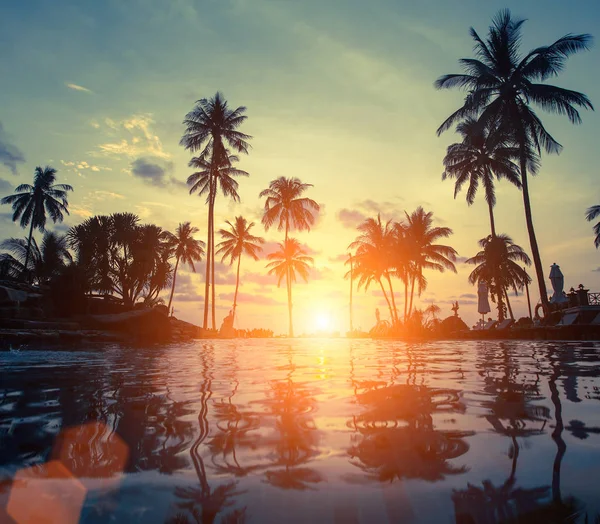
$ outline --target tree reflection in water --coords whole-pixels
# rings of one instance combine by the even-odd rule
[[[356,401],[364,411],[346,424],[357,433],[352,439],[354,444],[348,451],[354,465],[366,472],[369,478],[384,481],[417,478],[429,481],[443,480],[445,476],[463,473],[467,470],[466,466],[455,466],[448,461],[457,458],[466,453],[469,447],[464,438],[474,434],[468,431],[436,430],[432,415],[439,413],[464,412],[465,408],[456,390],[438,389],[415,385],[395,385],[380,387],[369,382],[355,382],[355,391],[367,389],[362,393],[356,393]]]
[[[200,400],[201,408],[198,416],[199,432],[197,437],[190,449],[190,454],[199,483],[199,487],[185,487],[179,486],[175,488],[175,495],[182,500],[178,504],[179,509],[187,510],[188,514],[179,512],[168,522],[180,524],[191,522],[199,524],[211,524],[224,509],[232,506],[235,502],[234,498],[241,494],[236,488],[236,482],[230,482],[213,487],[209,484],[206,470],[200,447],[209,434],[209,423],[208,419],[209,401],[212,395],[212,387],[214,363],[214,346],[206,345],[200,353],[200,358],[202,369],[202,381],[200,387]],[[220,517],[223,522],[244,522],[246,508],[236,509]]]

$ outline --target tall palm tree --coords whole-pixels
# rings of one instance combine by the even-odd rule
[[[54,276],[58,275],[65,266],[72,261],[72,256],[68,249],[66,236],[59,235],[53,232],[45,232],[40,247],[33,236],[31,239],[11,238],[7,239],[0,243],[0,248],[8,251],[14,269],[18,274],[25,275],[39,284],[47,283]]]
[[[484,123],[497,122],[512,135],[519,152],[520,171],[526,221],[541,299],[545,314],[550,310],[541,260],[533,223],[528,184],[527,172],[532,166],[532,159],[544,149],[549,153],[559,153],[562,147],[548,132],[530,104],[533,104],[552,113],[566,115],[574,125],[582,122],[577,107],[594,110],[591,102],[585,94],[544,83],[547,79],[557,76],[564,69],[567,57],[580,51],[589,49],[593,38],[587,34],[567,34],[548,46],[537,47],[523,56],[520,52],[521,30],[524,20],[513,19],[509,10],[500,10],[493,19],[485,42],[472,27],[470,33],[475,42],[475,59],[466,58],[459,60],[466,73],[444,75],[435,82],[436,88],[461,88],[468,91],[463,106],[448,117],[438,130],[438,135],[466,117],[479,117]]]
[[[280,177],[271,181],[268,188],[260,192],[259,198],[266,197],[262,222],[266,231],[277,223],[277,231],[285,231],[284,243],[287,243],[289,231],[293,229],[300,231],[309,231],[315,221],[315,217],[321,208],[317,202],[309,198],[301,196],[313,185],[302,182],[299,178]],[[291,278],[289,274],[286,278],[288,293],[291,297]]]
[[[224,195],[237,202],[241,201],[237,192],[239,185],[233,176],[250,176],[247,172],[233,167],[233,163],[238,162],[240,157],[227,154],[227,162],[215,169],[211,165],[203,155],[191,159],[189,166],[200,170],[189,176],[187,182],[190,187],[190,195],[198,190],[199,196],[207,194],[206,201],[209,207],[209,242],[210,260],[207,258],[207,266],[210,266],[210,280],[208,280],[212,285],[212,326],[215,330],[215,300],[214,235],[214,207],[219,187]],[[205,300],[205,314],[208,314],[208,306]],[[206,284],[205,291],[207,292],[211,284]]]
[[[596,205],[587,209],[586,213],[586,217],[587,221],[592,221],[600,215],[600,205]],[[595,236],[594,243],[596,248],[600,247],[600,222],[598,222],[593,229]]]
[[[265,267],[269,268],[269,274],[275,274],[278,279],[278,288],[285,277],[289,283],[287,287],[289,322],[289,336],[293,338],[292,305],[292,288],[291,283],[296,281],[296,272],[307,282],[310,269],[309,265],[314,262],[312,258],[308,256],[298,240],[291,238],[287,238],[283,243],[279,243],[279,250],[268,255],[267,258],[272,261]]]
[[[495,224],[493,211],[496,201],[494,182],[494,175],[499,181],[502,177],[521,189],[520,176],[518,166],[512,161],[518,157],[518,149],[512,145],[510,135],[500,128],[488,125],[469,117],[457,125],[456,131],[462,136],[462,142],[453,144],[448,147],[444,162],[445,169],[441,179],[456,178],[454,198],[458,195],[464,184],[468,182],[466,197],[468,205],[473,205],[480,182],[484,189],[485,197],[489,210],[491,233],[495,237]]]
[[[178,266],[180,261],[184,264],[190,266],[193,272],[196,273],[194,262],[200,262],[205,254],[205,244],[203,241],[194,239],[192,236],[199,232],[198,228],[191,226],[191,222],[179,223],[174,235],[171,232],[168,237],[169,250],[172,256],[176,257],[176,263],[173,272],[172,287],[168,304],[168,311],[170,312],[176,281]]]
[[[211,281],[213,285],[212,302],[212,328],[216,329],[215,321],[214,286],[214,204],[218,184],[216,180],[219,176],[219,170],[231,167],[231,162],[227,150],[227,146],[237,152],[247,154],[250,147],[249,141],[252,137],[243,133],[238,130],[247,117],[244,113],[246,109],[243,105],[235,109],[231,109],[221,93],[217,92],[213,98],[199,100],[191,111],[185,116],[184,123],[186,129],[180,142],[185,148],[193,152],[201,151],[196,161],[201,169],[208,168],[207,190],[208,194],[207,202],[209,205],[205,292],[204,317],[203,328],[208,328],[209,289]]]
[[[41,232],[45,232],[46,218],[47,212],[54,223],[63,221],[64,213],[69,214],[68,208],[67,191],[73,191],[72,186],[65,184],[55,184],[57,170],[47,165],[44,169],[38,165],[35,170],[33,184],[21,184],[15,190],[15,194],[2,198],[0,204],[12,204],[14,222],[20,219],[20,225],[24,228],[30,225],[24,268],[28,267],[33,229],[37,229]]]
[[[425,212],[423,208],[419,206],[414,212],[406,216],[405,236],[410,246],[412,258],[411,285],[411,290],[408,316],[409,318],[412,310],[415,282],[418,284],[418,295],[427,287],[427,281],[423,274],[423,269],[432,269],[443,273],[447,269],[456,273],[455,263],[457,255],[456,249],[449,246],[434,243],[440,239],[447,238],[454,233],[451,228],[445,227],[433,227],[433,212]]]
[[[222,263],[229,257],[231,266],[237,259],[236,286],[234,296],[232,322],[235,318],[240,275],[241,256],[245,253],[256,261],[259,257],[258,253],[262,252],[261,244],[265,242],[264,238],[255,236],[250,233],[251,228],[255,226],[254,222],[248,223],[246,219],[241,216],[235,217],[235,225],[228,221],[225,222],[229,226],[229,230],[223,229],[218,230],[222,240],[217,246],[216,255],[222,255]]]
[[[389,308],[392,324],[398,321],[392,284],[390,276],[393,235],[393,226],[391,220],[383,223],[379,214],[376,219],[368,218],[358,226],[359,236],[350,244],[349,249],[355,250],[354,260],[356,265],[354,273],[358,278],[358,289],[364,285],[367,290],[369,285],[373,281],[378,283]],[[389,296],[386,291],[382,281],[387,281],[389,288]]]
[[[481,281],[486,283],[492,296],[496,298],[498,306],[498,317],[501,322],[504,318],[504,298],[507,298],[507,289],[512,287],[515,291],[532,281],[521,264],[531,265],[531,261],[529,257],[521,247],[515,244],[508,235],[502,234],[493,237],[489,236],[480,240],[478,245],[483,249],[473,257],[467,259],[465,263],[477,265],[469,276],[469,282],[474,285]]]

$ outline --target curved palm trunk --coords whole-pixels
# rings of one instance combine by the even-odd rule
[[[353,302],[352,304],[353,298],[353,263],[351,254],[349,258],[350,264],[350,289],[349,310],[350,330],[351,334],[354,330],[353,329]]]
[[[393,312],[394,314],[392,318],[392,323],[395,324],[398,322],[398,316],[393,289],[392,286],[391,279],[388,272],[387,274],[386,272],[386,279],[388,283],[390,290],[391,304],[392,302]]]
[[[32,216],[30,227],[30,231],[29,231],[27,248],[25,261],[24,270],[24,274],[28,281],[27,272],[28,264],[30,256],[31,246],[32,235],[34,222]]]
[[[498,310],[498,321],[501,322],[505,319],[504,308],[504,304],[503,300],[504,292],[502,288],[500,286],[500,290],[496,293],[497,298]]]
[[[172,287],[168,304],[168,314],[170,315],[173,296],[176,283],[176,279],[178,266],[180,258],[179,255],[176,260],[176,265],[175,265],[173,278]]]
[[[288,302],[289,324],[289,338],[293,338],[294,334],[293,333],[292,308],[292,288],[291,283],[289,277],[289,268],[288,270]]]
[[[408,317],[410,318],[412,311],[413,304],[414,290],[415,282],[415,278],[413,275],[411,278],[411,285],[410,300],[408,312]]]
[[[408,276],[406,276],[404,280],[404,315],[403,320],[405,324],[407,319],[408,298]]]
[[[392,307],[382,282],[381,279],[377,279],[388,306],[390,312],[390,316],[393,324],[393,319],[394,319]]]
[[[522,189],[525,212],[525,216],[532,254],[540,295],[542,306],[546,316],[549,311],[549,305],[546,287],[540,255],[534,228],[528,186],[526,160],[524,151],[522,151],[520,161]],[[523,150],[523,146],[520,147]]]
[[[555,428],[551,436],[557,447],[557,451],[553,465],[552,484],[552,498],[554,502],[560,503],[562,499],[561,494],[561,468],[562,460],[566,452],[567,447],[562,436],[564,426],[562,416],[562,407],[556,382],[560,375],[558,367],[553,364],[553,372],[549,379],[549,387],[551,394],[551,400],[555,409]]]
[[[237,300],[240,276],[240,275],[241,253],[238,259],[237,271],[236,282],[236,286],[234,296],[233,308],[232,317],[232,326],[235,319],[236,310],[237,304]]]

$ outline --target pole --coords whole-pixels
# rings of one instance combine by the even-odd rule
[[[527,298],[528,307],[529,317],[532,321],[533,320],[531,306],[530,296],[529,289],[527,281],[525,281],[525,285]],[[526,268],[522,268],[524,269],[525,272],[526,270]]]
[[[353,317],[352,304],[353,282],[353,273],[352,256],[353,255],[349,254],[350,268],[350,300],[349,305],[350,327],[350,331],[352,334],[353,330]]]

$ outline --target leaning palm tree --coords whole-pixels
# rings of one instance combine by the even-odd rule
[[[596,205],[587,209],[586,213],[586,217],[587,221],[592,221],[600,215],[600,205]],[[600,222],[598,222],[593,229],[595,236],[594,243],[596,248],[600,247]]]
[[[191,222],[179,223],[174,235],[170,233],[167,240],[170,252],[176,259],[176,263],[173,272],[172,287],[168,304],[168,311],[170,312],[176,281],[178,266],[180,261],[184,264],[190,266],[193,272],[196,273],[194,262],[200,262],[205,254],[205,244],[203,241],[194,239],[192,236],[199,232],[198,228],[191,226]]]
[[[0,200],[0,204],[11,204],[13,211],[12,221],[20,220],[20,225],[24,228],[30,226],[27,244],[27,250],[24,263],[24,268],[28,267],[33,229],[37,229],[41,232],[45,232],[46,218],[47,212],[54,223],[63,221],[64,213],[69,214],[68,208],[67,191],[73,191],[72,186],[65,184],[55,184],[57,170],[48,166],[44,168],[38,166],[35,170],[33,185],[27,184],[21,184],[15,190],[15,194],[7,196]]]
[[[508,235],[501,234],[494,237],[489,236],[480,240],[479,245],[482,249],[473,257],[467,259],[465,263],[477,265],[469,276],[469,282],[474,285],[481,281],[486,283],[492,296],[496,298],[498,306],[498,317],[501,322],[505,316],[504,307],[504,301],[505,297],[508,303],[507,289],[512,288],[516,291],[532,280],[521,264],[531,265],[531,261],[529,257],[521,247],[515,244]]]
[[[517,187],[521,188],[518,166],[512,161],[518,157],[518,149],[511,144],[511,135],[494,124],[490,125],[469,117],[458,125],[456,130],[462,137],[462,142],[453,144],[448,147],[444,162],[445,169],[441,179],[456,178],[454,198],[458,195],[464,184],[468,182],[466,197],[468,205],[473,205],[479,184],[483,186],[489,211],[491,234],[496,236],[493,209],[496,203],[496,197],[494,183],[494,176],[499,180],[503,178],[507,180]]]
[[[293,338],[292,303],[292,288],[291,283],[296,281],[296,272],[307,282],[310,269],[309,264],[313,264],[313,259],[307,254],[298,240],[291,238],[287,238],[283,243],[279,243],[279,250],[268,255],[267,258],[272,261],[265,267],[269,268],[269,274],[275,274],[278,279],[278,288],[285,277],[289,283],[287,287],[289,322],[289,336]]]
[[[440,239],[446,238],[453,234],[452,228],[444,227],[433,227],[433,212],[426,212],[420,206],[411,214],[406,213],[405,237],[411,251],[412,260],[411,283],[411,290],[408,317],[410,317],[412,309],[415,283],[417,283],[419,296],[427,285],[427,281],[423,274],[423,269],[432,269],[443,273],[447,269],[456,273],[455,263],[457,255],[456,250],[452,247],[434,243]]]
[[[585,94],[543,83],[548,79],[557,76],[564,69],[567,57],[580,51],[589,49],[593,38],[587,34],[567,34],[549,45],[536,48],[524,55],[520,54],[521,30],[524,20],[513,19],[509,10],[500,10],[493,19],[485,42],[472,27],[470,33],[475,42],[475,59],[460,59],[465,73],[444,75],[435,82],[436,88],[461,88],[468,91],[463,106],[448,117],[438,130],[438,135],[466,117],[478,117],[485,123],[497,122],[511,134],[519,152],[520,171],[525,214],[531,249],[542,303],[545,314],[549,312],[549,305],[540,255],[534,228],[528,185],[527,171],[535,166],[534,158],[544,149],[549,153],[559,153],[562,147],[548,132],[530,104],[553,113],[566,115],[573,124],[580,124],[581,118],[577,108],[594,109],[589,99]]]
[[[383,223],[379,214],[376,219],[368,218],[358,227],[359,235],[354,242],[349,245],[349,249],[355,250],[354,258],[356,266],[354,273],[358,278],[357,284],[359,289],[364,285],[367,290],[370,283],[374,281],[378,284],[388,305],[392,324],[396,323],[398,319],[393,289],[390,274],[392,267],[392,252],[394,239],[393,235],[394,231],[391,220]],[[389,297],[383,284],[384,279],[389,285]]]
[[[249,141],[252,137],[237,130],[247,118],[244,114],[246,108],[242,106],[235,109],[230,108],[221,93],[217,92],[213,98],[199,100],[191,111],[185,116],[184,123],[186,129],[180,143],[187,149],[193,152],[200,152],[196,162],[206,164],[194,167],[208,168],[207,186],[209,210],[208,215],[208,230],[204,314],[204,328],[208,328],[209,287],[212,280],[213,287],[212,300],[212,328],[215,329],[214,278],[214,202],[216,195],[218,173],[220,169],[232,167],[228,156],[227,146],[237,152],[247,154],[250,147]]]
[[[255,226],[254,222],[248,223],[245,218],[239,216],[235,218],[235,225],[228,221],[225,222],[229,226],[229,230],[223,229],[218,230],[222,240],[217,246],[216,255],[222,255],[222,262],[229,258],[231,266],[237,259],[236,286],[234,296],[232,318],[232,323],[235,317],[240,276],[241,257],[245,253],[256,261],[259,259],[258,253],[262,251],[261,245],[266,241],[261,237],[253,236],[250,232],[251,228]]]

